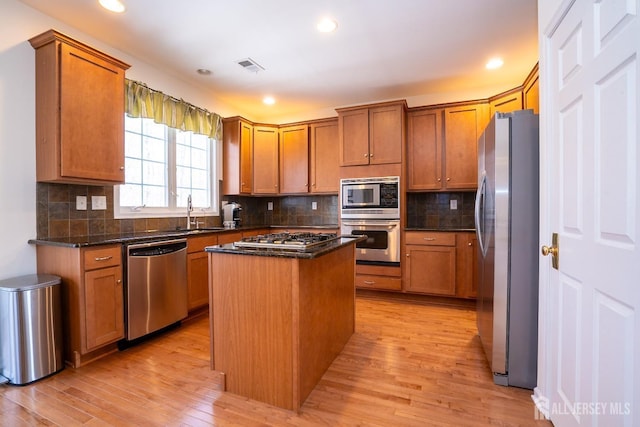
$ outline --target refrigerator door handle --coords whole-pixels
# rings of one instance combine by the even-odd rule
[[[476,234],[478,239],[479,247],[484,257],[486,254],[486,250],[485,246],[483,225],[481,221],[480,215],[481,203],[484,203],[485,199],[484,194],[486,187],[486,173],[483,171],[477,191],[475,201],[475,220]]]

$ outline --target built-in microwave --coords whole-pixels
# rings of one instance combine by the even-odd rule
[[[399,176],[390,176],[388,177],[353,178],[345,179],[341,179],[340,183],[341,193],[341,218],[346,219],[400,219],[400,203]]]

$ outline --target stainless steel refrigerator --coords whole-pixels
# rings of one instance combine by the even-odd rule
[[[538,261],[539,179],[539,143],[538,116],[528,109],[506,114],[496,113],[479,139],[478,148],[479,157],[478,182],[475,209],[475,219],[478,244],[479,279],[477,301],[477,323],[480,338],[496,384],[532,389],[536,386],[537,366]]]

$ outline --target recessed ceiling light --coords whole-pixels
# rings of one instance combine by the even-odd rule
[[[208,69],[201,68],[196,70],[197,73],[204,76],[207,76],[212,74],[212,71]]]
[[[119,0],[99,0],[100,5],[104,8],[110,11],[117,13],[121,13],[125,11],[125,7],[123,3]]]
[[[275,100],[272,96],[265,96],[263,99],[263,103],[267,105],[271,105],[275,104],[276,101]]]
[[[496,57],[491,59],[487,62],[486,67],[487,69],[492,70],[500,68],[503,64],[503,60],[500,58]]]
[[[337,22],[334,20],[330,18],[323,18],[322,20],[318,22],[317,27],[318,31],[325,33],[329,33],[335,31],[337,27]]]

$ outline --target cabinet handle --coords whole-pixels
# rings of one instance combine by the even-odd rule
[[[95,257],[94,260],[98,262],[102,261],[106,261],[111,259],[114,257],[110,256],[104,256],[102,257]]]
[[[120,169],[122,171],[125,169],[124,166],[121,166]]]
[[[368,285],[372,285],[376,283],[375,281],[364,280],[364,284]]]
[[[450,178],[448,176],[447,181],[450,181]]]
[[[441,182],[441,178],[438,178],[437,181],[440,182]]]
[[[468,246],[472,246],[472,243],[470,242],[469,241]]]
[[[369,154],[369,157],[374,157],[374,154]]]
[[[410,257],[410,254],[408,253],[407,252],[406,257]]]
[[[423,240],[428,241],[435,241],[436,239],[437,238],[429,237],[424,237]]]
[[[117,279],[116,283],[119,284],[123,283],[122,282],[122,280],[121,279]]]
[[[369,155],[365,153],[364,156],[366,159]]]

